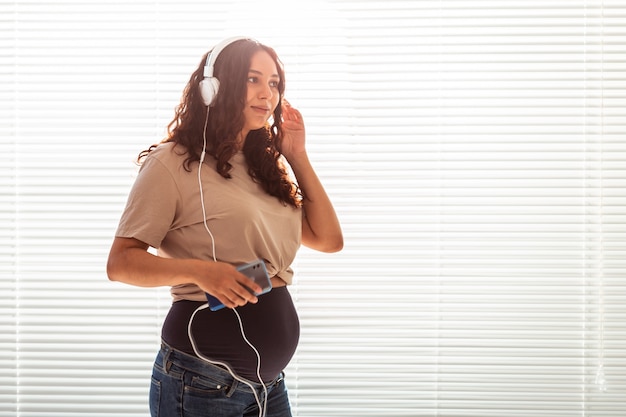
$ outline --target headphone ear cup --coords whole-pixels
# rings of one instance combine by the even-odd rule
[[[219,89],[219,80],[213,76],[209,78],[204,78],[200,83],[200,91],[203,101],[206,106],[211,106],[214,101]]]

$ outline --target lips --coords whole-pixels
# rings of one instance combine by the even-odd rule
[[[270,110],[269,108],[262,106],[251,106],[252,109],[256,112],[257,112],[265,114],[269,112]]]

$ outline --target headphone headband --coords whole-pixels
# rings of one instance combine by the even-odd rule
[[[250,39],[251,38],[238,36],[226,39],[214,46],[210,53],[208,54],[204,69],[204,77],[207,78],[213,77],[213,72],[215,63],[221,51],[231,44],[237,41],[242,40]]]
[[[204,78],[200,83],[200,90],[203,101],[206,106],[210,107],[214,101],[219,89],[219,80],[213,76],[214,68],[215,63],[219,55],[226,47],[235,42],[241,40],[253,40],[250,38],[237,36],[239,37],[233,37],[226,39],[214,46],[210,53],[207,55],[207,59],[203,71]]]

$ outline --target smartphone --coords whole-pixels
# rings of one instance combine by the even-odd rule
[[[254,261],[237,267],[237,270],[255,281],[263,290],[259,293],[255,293],[255,295],[259,296],[268,292],[272,289],[271,283],[264,261],[260,259]],[[212,311],[216,311],[225,307],[224,304],[215,297],[205,292],[208,301],[210,310]]]

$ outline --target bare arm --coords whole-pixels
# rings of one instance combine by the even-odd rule
[[[232,308],[243,305],[249,302],[256,303],[258,299],[245,288],[247,287],[257,293],[261,291],[260,287],[250,279],[237,271],[235,267],[227,263],[206,261],[194,259],[169,259],[153,255],[147,251],[148,245],[136,239],[116,237],[113,242],[107,262],[107,273],[110,280],[123,282],[129,284],[144,287],[175,286],[181,284],[195,284],[204,291],[210,293],[222,301],[226,307]]]
[[[282,150],[294,173],[304,196],[303,207],[305,216],[303,220],[302,237],[302,243],[307,247],[324,252],[337,252],[343,248],[343,236],[339,221],[333,206],[323,186],[311,164],[305,146],[305,133],[303,120],[301,114],[287,102],[283,100],[283,129],[285,133]]]
[[[324,252],[337,252],[343,248],[343,237],[340,225],[333,206],[319,179],[311,165],[306,154],[293,159],[290,163],[304,196],[303,206],[304,214],[302,233],[302,241],[305,246]]]

